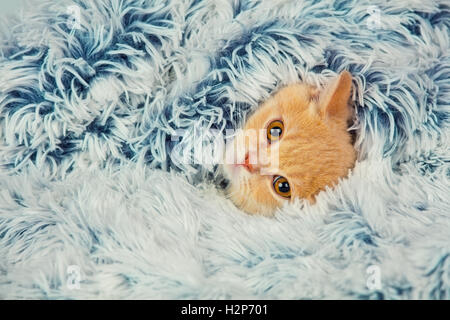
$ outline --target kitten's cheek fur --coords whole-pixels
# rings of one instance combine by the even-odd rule
[[[226,178],[232,183],[233,183],[237,180],[239,173],[239,168],[232,165],[227,164],[223,164],[225,165],[222,165],[222,170]]]
[[[247,191],[241,184],[240,181],[242,175],[248,175],[248,178],[252,178],[251,174],[246,172],[245,170],[240,167],[236,168],[238,170],[234,173],[236,174],[232,173],[233,167],[229,165],[223,165],[222,168],[224,174],[230,181],[229,186],[224,190],[230,200],[234,203],[236,207],[248,214],[253,215],[260,215],[270,217],[274,216],[276,209],[283,205],[283,201],[279,201],[277,204],[273,203],[271,204],[273,205],[257,203],[253,197]]]

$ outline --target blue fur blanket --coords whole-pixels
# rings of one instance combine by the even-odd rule
[[[277,0],[75,0],[58,2],[42,1],[0,24],[0,298],[90,299],[95,298],[193,299],[250,298],[450,299],[450,9],[446,0],[427,1]],[[335,189],[322,192],[314,206],[298,201],[282,208],[273,219],[245,215],[224,198],[215,182],[215,168],[175,160],[170,156],[176,147],[196,144],[194,130],[199,125],[221,131],[239,126],[247,114],[279,87],[302,80],[320,86],[341,70],[348,70],[353,74],[356,144],[359,156],[355,168]],[[171,138],[177,130],[184,132],[177,141]]]

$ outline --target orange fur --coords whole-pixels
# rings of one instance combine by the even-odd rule
[[[347,129],[347,122],[351,114],[351,108],[348,103],[351,89],[351,75],[347,72],[343,72],[331,82],[321,91],[314,87],[303,83],[294,84],[283,88],[262,104],[255,113],[250,116],[240,135],[244,135],[251,130],[265,129],[268,123],[276,119],[282,119],[284,126],[284,131],[280,140],[270,145],[266,139],[258,139],[253,145],[249,141],[239,149],[235,141],[231,146],[237,153],[260,152],[269,156],[278,152],[278,163],[276,167],[271,167],[263,164],[257,160],[253,167],[270,171],[273,174],[262,174],[258,171],[250,172],[242,167],[238,167],[228,164],[224,165],[225,172],[230,180],[230,186],[228,192],[230,199],[240,208],[248,213],[270,215],[287,200],[276,194],[272,187],[273,175],[282,175],[288,179],[292,194],[291,198],[298,197],[314,202],[315,196],[327,186],[332,186],[337,183],[339,178],[346,176],[348,172],[354,165],[356,154],[351,142],[351,137]]]

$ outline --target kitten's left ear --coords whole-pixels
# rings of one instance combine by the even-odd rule
[[[321,116],[325,118],[332,118],[346,121],[351,116],[349,102],[352,84],[352,76],[348,71],[344,71],[328,83],[324,89],[320,92],[319,97],[318,104]]]

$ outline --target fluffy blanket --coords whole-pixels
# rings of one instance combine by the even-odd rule
[[[94,299],[99,298],[190,299],[251,298],[450,299],[450,9],[446,0],[427,1],[277,0],[75,0],[71,1],[41,1],[28,7],[20,15],[2,22],[0,30],[0,298]],[[196,144],[194,129],[199,126],[220,130],[238,127],[248,113],[280,86],[301,80],[320,86],[341,70],[349,70],[354,77],[354,91],[356,146],[359,156],[355,169],[335,188],[321,193],[315,206],[300,201],[284,206],[273,218],[247,216],[234,207],[215,184],[217,167],[174,160],[173,153],[177,146],[191,147]],[[172,136],[181,130],[178,140]]]

